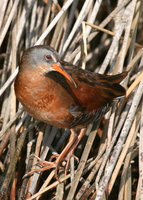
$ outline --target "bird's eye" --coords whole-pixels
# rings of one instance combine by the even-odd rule
[[[46,55],[46,59],[48,60],[52,58],[51,57],[50,55]]]

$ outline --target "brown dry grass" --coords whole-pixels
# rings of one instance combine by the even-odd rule
[[[1,111],[0,122],[0,184],[1,190],[0,195],[0,199],[37,199],[55,199],[60,200],[65,199],[69,200],[76,199],[94,199],[98,200],[107,199],[133,199],[137,200],[143,198],[143,185],[142,187],[143,167],[143,100],[142,96],[143,92],[143,30],[143,9],[142,0],[95,1],[87,0],[83,1],[73,0],[58,1],[46,0],[20,0],[1,0],[0,5],[0,83],[1,87],[0,92],[0,107]],[[73,63],[88,70],[108,74],[115,74],[129,69],[129,74],[123,84],[127,89],[126,96],[117,102],[100,122],[93,125],[89,125],[85,136],[75,152],[80,159],[79,165],[71,158],[71,173],[64,177],[63,172],[63,166],[59,170],[60,183],[55,180],[54,175],[54,171],[47,171],[40,175],[35,173],[35,175],[22,180],[23,175],[34,167],[35,159],[29,159],[29,155],[33,152],[44,159],[48,160],[53,152],[61,152],[64,147],[67,143],[69,136],[69,131],[41,123],[31,118],[19,108],[19,104],[16,100],[13,88],[13,81],[18,71],[18,65],[23,51],[29,47],[37,44],[46,44],[55,48],[59,53],[61,58],[65,60]]]

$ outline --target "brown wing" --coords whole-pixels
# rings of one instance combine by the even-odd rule
[[[74,66],[70,67],[71,66],[65,66],[65,70],[70,74],[76,83],[78,88],[74,88],[74,86],[71,86],[74,93],[78,99],[81,104],[82,107],[86,107],[86,110],[89,111],[97,110],[100,108],[113,101],[113,99],[124,95],[125,94],[125,90],[120,84],[121,81],[126,77],[127,73],[128,72],[126,72],[119,74],[110,76],[93,73],[85,70],[79,69],[78,68]]]
[[[78,127],[82,127],[94,122],[103,116],[109,109],[112,103],[113,99],[124,95],[125,94],[125,90],[119,83],[124,79],[127,74],[127,72],[113,76],[107,76],[99,74],[96,74],[85,70],[79,69],[75,66],[65,63],[67,62],[62,62],[64,69],[74,80],[77,86],[77,88],[65,77],[61,74],[54,72],[53,77],[53,79],[59,83],[70,95],[73,100],[74,103],[70,104],[69,108],[68,110],[72,117],[71,116],[71,120],[69,123],[69,128]],[[50,72],[48,75],[49,76]]]

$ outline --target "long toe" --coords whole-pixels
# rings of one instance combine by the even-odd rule
[[[44,163],[39,164],[41,162],[38,162],[38,166],[39,165],[43,166],[40,168],[35,169],[30,171],[23,176],[23,178],[27,177],[32,174],[36,172],[42,172],[52,168],[56,168],[55,162],[50,162],[44,165],[42,164]]]

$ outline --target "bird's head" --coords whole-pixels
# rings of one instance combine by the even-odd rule
[[[58,53],[57,54],[56,50],[49,46],[43,45],[39,45],[32,47],[25,51],[22,57],[20,66],[20,70],[24,70],[25,68],[29,68],[32,70],[39,69],[43,71],[43,73],[47,73],[51,71],[57,71],[67,78],[75,87],[77,87],[75,82],[71,76],[66,72],[60,61]]]

